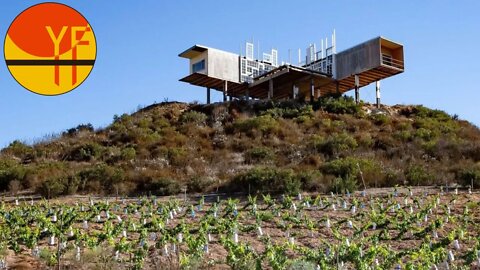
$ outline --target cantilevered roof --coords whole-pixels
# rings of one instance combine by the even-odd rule
[[[189,83],[193,85],[210,88],[220,91],[223,91],[225,84],[225,80],[220,79],[208,76],[206,74],[198,73],[194,73],[180,79],[180,81]],[[245,94],[249,84],[244,83],[240,83],[229,81],[227,81],[228,94],[234,96],[239,97]]]
[[[382,36],[380,36],[376,38],[379,38],[381,41],[382,45],[383,45],[389,48],[394,49],[400,48],[404,46],[400,43],[393,41]]]
[[[272,81],[274,89],[273,98],[278,99],[287,98],[291,97],[293,84],[297,85],[302,89],[309,89],[312,79],[315,89],[320,89],[321,93],[327,89],[324,87],[334,82],[330,75],[328,74],[299,67],[290,65],[283,65],[269,72],[255,78],[253,82],[249,85],[249,93],[251,97],[260,98],[265,98],[268,96],[269,82]],[[301,94],[308,96],[305,92]]]
[[[325,94],[328,89],[326,86],[334,82],[330,75],[323,73],[289,65],[284,65],[260,76],[255,78],[252,84],[227,81],[227,94],[236,97],[241,97],[246,95],[248,90],[248,96],[255,98],[267,98],[270,79],[274,86],[274,91],[273,95],[275,99],[287,98],[291,96],[293,83],[303,89],[307,89],[312,79],[315,87]],[[211,88],[219,91],[223,91],[225,84],[225,80],[211,77],[201,73],[193,73],[179,80],[180,81],[203,87]],[[299,86],[305,85],[304,88]]]
[[[181,57],[189,59],[193,58],[208,50],[209,48],[205,46],[199,45],[195,45],[190,48],[179,54],[179,57]]]

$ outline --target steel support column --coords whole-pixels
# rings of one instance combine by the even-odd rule
[[[314,100],[314,95],[315,89],[314,84],[314,80],[315,79],[311,78],[310,83],[310,102],[313,102]]]
[[[380,100],[381,96],[380,91],[380,81],[376,81],[376,104],[377,108],[380,108]]]
[[[357,105],[360,103],[359,87],[360,87],[359,78],[359,76],[357,75],[355,75],[355,101]]]
[[[226,102],[227,100],[228,84],[228,83],[225,79],[224,83],[223,96],[223,102]]]
[[[207,104],[210,104],[211,102],[211,90],[208,86],[207,91]]]
[[[268,98],[269,100],[273,99],[273,81],[271,78],[269,81],[269,85]]]

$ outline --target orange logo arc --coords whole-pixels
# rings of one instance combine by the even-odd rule
[[[84,82],[93,68],[96,58],[96,39],[91,26],[82,14],[67,5],[49,2],[32,6],[21,13],[15,18],[7,32],[4,44],[4,52],[6,63],[10,72],[17,82],[27,89],[35,93],[43,95],[58,95],[66,93],[74,89]]]

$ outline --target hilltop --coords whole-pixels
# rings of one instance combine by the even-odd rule
[[[59,138],[31,145],[16,141],[0,151],[0,189],[14,193],[25,190],[49,197],[71,194],[130,195],[148,194],[165,195],[181,193],[184,188],[190,193],[219,192],[250,192],[295,193],[300,190],[324,192],[342,192],[369,187],[382,187],[400,185],[454,185],[467,186],[474,182],[474,187],[480,187],[480,130],[473,125],[439,110],[434,110],[421,106],[383,106],[380,110],[369,104],[357,105],[348,97],[322,99],[314,104],[307,104],[297,101],[238,101],[222,104],[202,105],[171,102],[151,105],[132,114],[114,115],[113,124],[96,131],[89,123],[65,131]]]

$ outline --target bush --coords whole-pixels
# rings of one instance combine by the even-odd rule
[[[21,165],[14,163],[16,162],[6,160],[4,161],[0,161],[0,191],[4,191],[8,189],[11,182],[14,181],[18,181],[21,183],[23,182],[26,176],[26,168]]]
[[[215,181],[212,179],[208,177],[201,176],[197,176],[190,179],[190,180],[187,184],[187,191],[190,192],[205,192],[210,188],[212,187]]]
[[[102,145],[101,147],[98,143],[91,142],[93,143],[88,143],[77,147],[70,151],[67,156],[67,160],[72,161],[80,161],[78,162],[84,161],[86,162],[91,161],[97,159],[101,154],[103,149]]]
[[[172,179],[168,178],[162,178],[157,180],[153,180],[150,184],[146,186],[146,190],[147,190],[153,194],[156,195],[164,196],[173,195],[179,194],[181,191],[181,185],[176,181]]]
[[[430,141],[437,137],[437,136],[435,133],[428,129],[422,128],[420,128],[415,131],[415,137],[423,139],[425,141]]]
[[[40,194],[42,196],[48,199],[50,199],[61,195],[65,193],[67,182],[65,178],[61,177],[62,178],[51,178],[45,181],[37,188],[36,192]]]
[[[359,183],[361,183],[361,174],[367,175],[371,175],[374,177],[376,177],[375,171],[379,171],[380,169],[377,164],[370,160],[348,157],[346,158],[333,160],[324,164],[321,168],[324,174],[328,174],[337,177],[332,184],[331,190],[343,192],[347,191],[347,190],[351,192],[357,189]],[[366,183],[369,179],[366,179]]]
[[[62,177],[50,178],[42,182],[41,185],[36,188],[36,192],[42,196],[48,199],[60,196],[61,195],[71,195],[76,194],[79,184],[79,178],[76,176],[60,176]]]
[[[78,177],[80,184],[80,190],[90,191],[95,192],[101,192],[103,191],[113,193],[115,185],[125,180],[125,176],[123,170],[119,168],[111,167],[107,165],[102,163],[85,169],[78,173]],[[98,184],[102,190],[96,190]]]
[[[76,135],[81,132],[94,132],[94,128],[92,124],[88,123],[86,124],[81,124],[74,128],[71,128],[67,130],[68,131],[62,133],[63,136],[68,136],[72,137],[72,136]]]
[[[346,177],[349,175],[355,175],[359,174],[359,161],[353,158],[346,158],[344,159],[336,159],[332,161],[328,162],[323,165],[321,169],[326,173],[329,174],[339,177]]]
[[[356,114],[360,112],[360,106],[356,104],[352,97],[342,96],[337,98],[333,97],[324,97],[322,98],[314,104],[314,109],[322,109],[327,112],[335,114]]]
[[[297,194],[301,188],[301,181],[292,170],[285,170],[270,168],[257,167],[245,173],[236,176],[233,180],[233,185],[229,188],[234,188],[235,191],[257,193],[280,193]]]
[[[255,117],[244,120],[237,121],[234,125],[234,127],[242,132],[250,132],[254,130],[256,130],[260,131],[265,134],[267,134],[271,133],[275,131],[279,128],[279,123],[270,115],[264,115],[256,117]]]
[[[385,125],[391,122],[391,118],[384,114],[371,114],[369,117],[374,124],[379,126],[384,125]]]
[[[471,185],[473,181],[473,187],[475,188],[479,188],[480,186],[480,165],[475,165],[477,166],[472,166],[468,168],[466,168],[458,172],[457,173],[456,178],[461,181],[459,182],[464,186],[471,186]]]
[[[356,190],[357,190],[359,184],[357,178],[351,175],[347,175],[346,177],[338,177],[334,179],[330,186],[329,191],[337,193],[343,193],[352,192]]]
[[[185,165],[187,161],[188,153],[185,148],[179,147],[172,147],[174,148],[169,148],[167,151],[167,157],[171,165],[178,166],[183,166]]]
[[[312,142],[314,149],[322,153],[324,153],[330,156],[338,155],[339,153],[348,150],[356,149],[358,145],[356,141],[353,137],[346,133],[341,133],[339,134],[333,134],[328,137],[328,139],[324,140],[320,137],[314,135]]]
[[[25,158],[27,156],[31,156],[35,153],[32,147],[18,140],[16,140],[11,143],[10,143],[8,147],[5,148],[0,152],[17,157],[21,159]]]
[[[270,149],[265,147],[257,147],[246,151],[244,157],[245,155],[245,162],[249,164],[260,162],[272,159],[274,155]]]
[[[131,147],[127,147],[121,150],[121,159],[127,161],[135,159],[136,155],[136,151],[135,148]]]
[[[204,113],[195,111],[186,111],[188,112],[184,112],[180,117],[179,121],[184,124],[189,123],[197,125],[203,125],[207,122],[205,121],[209,118]]]
[[[408,108],[401,109],[399,113],[407,117],[415,116],[421,118],[431,118],[442,121],[448,121],[453,119],[450,115],[443,111],[434,109],[430,109],[421,105],[419,105],[412,108],[406,107]]]
[[[325,191],[324,188],[325,183],[322,183],[323,177],[323,175],[317,170],[308,170],[306,171],[302,171],[297,174],[297,177],[300,181],[302,185],[302,190],[309,191],[321,191],[321,192]]]
[[[411,141],[413,137],[412,133],[408,130],[398,130],[400,131],[396,131],[393,135],[396,139],[401,140],[403,142],[407,142]]]
[[[269,109],[261,113],[261,115],[269,115],[276,119],[282,118],[287,119],[293,119],[301,117],[312,117],[313,115],[313,109],[311,105],[301,105],[303,106],[291,107],[277,107]]]
[[[428,185],[432,183],[435,177],[422,166],[416,165],[412,165],[407,168],[404,172],[405,176],[405,178],[408,182],[409,185]]]

